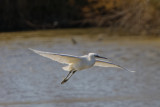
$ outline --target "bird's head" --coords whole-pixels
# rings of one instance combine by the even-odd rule
[[[96,53],[89,53],[89,56],[94,56],[95,58],[99,58],[108,59],[108,58],[100,56]]]

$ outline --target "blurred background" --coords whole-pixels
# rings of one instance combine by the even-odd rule
[[[159,20],[160,12],[160,0],[124,0],[126,1],[120,0],[63,0],[59,1],[55,0],[13,0],[15,1],[9,0],[0,0],[0,15],[1,13],[0,22],[0,31],[4,31],[25,30],[46,29],[63,28],[77,28],[82,27],[80,28],[89,27],[105,27],[113,29],[111,30],[119,29],[123,30],[127,32],[149,34],[156,34],[156,35],[160,33],[159,28],[160,30],[160,18]]]
[[[0,0],[0,107],[160,107],[160,17],[160,0],[13,0]],[[110,68],[94,67],[80,72],[76,72],[70,80],[66,84],[62,85],[60,83],[67,74],[68,72],[62,70],[63,65],[40,56],[30,51],[28,48],[31,48],[43,51],[47,51],[66,54],[77,55],[77,56],[87,54],[91,52],[97,53],[103,56],[110,58],[112,62],[120,65],[130,70],[137,71],[134,73],[128,72],[120,69]]]

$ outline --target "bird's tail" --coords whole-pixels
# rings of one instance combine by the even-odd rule
[[[69,71],[70,71],[70,66],[61,67],[64,69],[62,70]]]

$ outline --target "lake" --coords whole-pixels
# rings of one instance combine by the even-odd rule
[[[0,33],[0,107],[160,107],[160,38],[156,37],[136,36],[121,36],[115,35],[111,36],[105,32],[105,29],[99,31],[94,28],[92,29],[86,29],[54,30],[31,31],[21,32]],[[69,81],[62,85],[60,83],[67,74],[68,72],[62,70],[63,65],[46,58],[40,56],[32,52],[28,48],[58,53],[70,54],[79,56],[93,52],[109,58],[115,63],[127,68],[127,69],[136,71],[134,73],[115,68],[109,68],[95,67],[75,73]]]

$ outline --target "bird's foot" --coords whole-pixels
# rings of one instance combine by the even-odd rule
[[[67,79],[65,79],[60,83],[63,84],[69,80]]]

